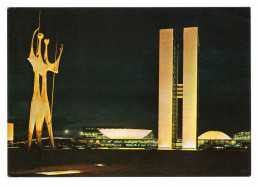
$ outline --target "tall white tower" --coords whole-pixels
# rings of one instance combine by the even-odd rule
[[[161,29],[160,32],[159,55],[159,93],[158,126],[158,149],[172,149],[172,108],[173,86],[173,29]]]
[[[176,59],[176,45],[174,45],[174,40],[173,29],[164,29],[160,30],[159,57],[159,89],[158,124],[158,149],[170,149],[175,148],[175,143],[177,136],[176,134],[178,122],[178,99],[183,98],[182,129],[182,149],[197,149],[197,83],[198,37],[198,27],[193,27],[191,28],[184,28],[183,37],[183,84],[178,84],[178,56]]]
[[[182,128],[182,149],[197,149],[197,86],[198,52],[198,27],[193,27],[191,28],[184,28],[183,39],[183,112],[182,117],[183,121]]]

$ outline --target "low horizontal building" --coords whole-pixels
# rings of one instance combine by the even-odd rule
[[[251,141],[251,132],[240,132],[236,134],[235,133],[233,140],[238,141],[249,141],[247,142]]]
[[[87,147],[98,147],[119,148],[157,148],[158,144],[156,139],[154,139],[154,136],[152,130],[144,129],[133,129],[117,127],[107,127],[99,126],[97,127],[94,126],[90,127],[83,127],[82,132],[82,139],[78,139],[78,141],[82,144]]]
[[[234,146],[238,147],[242,147],[249,148],[251,147],[251,132],[238,132],[240,133],[236,133],[234,136],[233,140],[235,144]]]

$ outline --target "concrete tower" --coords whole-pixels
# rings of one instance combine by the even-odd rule
[[[172,149],[172,112],[173,80],[173,29],[164,29],[160,31],[159,56],[159,99],[158,122],[158,149]]]
[[[198,27],[192,28],[184,28],[183,38],[183,84],[178,84],[178,52],[179,46],[174,35],[173,29],[161,29],[160,32],[159,55],[159,92],[158,125],[158,149],[171,149],[176,147],[178,120],[178,99],[183,98],[183,125],[182,129],[183,149],[196,149],[197,141],[197,75],[198,31]]]
[[[177,136],[178,112],[178,97],[177,93],[178,87],[177,89],[178,83],[178,51],[179,47],[174,34],[173,29],[161,29],[160,32],[160,38],[159,61],[159,127],[158,132],[159,130],[158,137],[159,135],[158,144],[159,149],[170,149],[174,147],[176,142]]]
[[[197,149],[197,70],[198,64],[197,60],[198,56],[198,30],[197,26],[192,28],[184,28],[183,39],[183,112],[182,143],[182,149]]]

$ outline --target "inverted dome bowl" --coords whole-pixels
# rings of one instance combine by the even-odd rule
[[[148,135],[153,130],[139,129],[99,129],[100,132],[107,137],[111,139],[141,139]]]

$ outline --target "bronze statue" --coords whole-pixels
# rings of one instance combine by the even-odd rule
[[[47,71],[51,71],[58,74],[58,69],[61,55],[63,50],[63,46],[61,43],[60,52],[58,57],[54,63],[50,63],[48,59],[48,49],[49,39],[44,39],[45,46],[44,59],[42,59],[41,48],[41,42],[44,36],[42,33],[38,33],[38,47],[36,50],[36,54],[35,56],[33,45],[34,38],[36,33],[39,29],[38,27],[34,32],[32,39],[31,45],[31,49],[28,60],[31,64],[33,68],[35,74],[34,81],[34,90],[32,99],[31,104],[29,124],[28,137],[28,151],[31,147],[32,138],[35,125],[36,123],[36,136],[38,147],[41,147],[41,138],[44,119],[46,123],[51,143],[52,149],[54,149],[54,144],[52,128],[52,121],[50,109],[47,92],[47,81],[46,77]],[[40,91],[39,79],[41,75],[42,79],[42,87]]]

